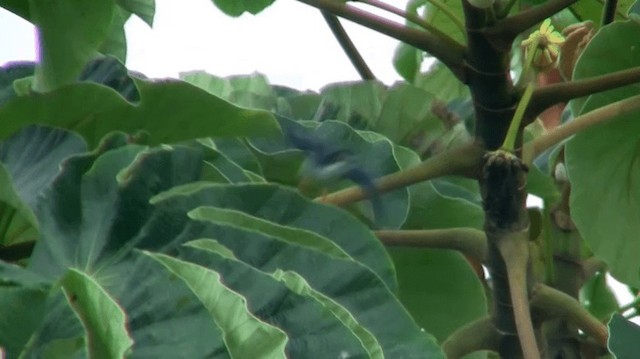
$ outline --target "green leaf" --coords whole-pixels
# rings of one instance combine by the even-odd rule
[[[114,0],[79,1],[71,0],[47,1],[29,0],[31,20],[39,29],[39,52],[40,64],[36,67],[34,89],[38,91],[50,91],[75,81],[82,69],[90,59],[94,57],[100,46],[107,37],[109,26],[111,24],[115,9]]]
[[[19,16],[28,21],[30,21],[30,1],[20,0],[0,0],[0,6],[9,11]]]
[[[396,48],[392,61],[395,69],[404,79],[410,83],[414,82],[418,73],[419,73],[421,64],[423,59],[422,51],[421,51],[410,45],[401,42]]]
[[[294,272],[288,271],[283,271],[278,268],[273,275],[273,277],[285,283],[286,286],[297,293],[312,297],[316,300],[322,303],[324,307],[330,311],[358,337],[367,351],[367,355],[371,358],[384,358],[383,351],[375,337],[366,328],[359,324],[348,310],[330,298],[315,290],[305,281],[303,277]],[[351,354],[345,350],[340,353],[346,353]]]
[[[607,284],[606,273],[599,272],[588,280],[583,286],[580,291],[580,301],[589,311],[593,315],[598,319],[602,321],[606,321],[612,313],[616,312],[619,306],[618,302],[611,288]]]
[[[140,104],[134,105],[128,102],[112,90],[100,85],[89,83],[79,83],[63,87],[53,92],[20,97],[15,99],[0,109],[0,117],[6,120],[0,131],[0,138],[4,138],[26,124],[39,123],[70,129],[82,135],[91,147],[95,146],[104,135],[111,131],[119,130],[131,133],[142,130],[149,133],[148,141],[153,144],[174,142],[203,137],[229,137],[254,135],[265,136],[277,133],[277,124],[272,114],[263,111],[242,109],[186,83],[179,81],[152,82],[136,79],[141,99]]]
[[[290,280],[291,276],[280,278],[263,272],[237,259],[229,250],[216,241],[205,239],[199,239],[187,243],[179,248],[179,257],[214,270],[224,279],[226,286],[244,296],[251,311],[262,320],[278,327],[285,331],[290,339],[286,349],[289,357],[319,358],[339,357],[343,352],[355,357],[380,350],[377,340],[366,337],[366,329],[360,326],[346,310],[330,299],[313,290],[304,280],[298,276]],[[298,319],[304,317],[304,322]],[[368,346],[363,345],[366,341]]]
[[[593,253],[607,262],[613,276],[627,284],[635,286],[640,286],[640,239],[636,234],[640,232],[640,222],[635,220],[640,217],[640,146],[640,124],[637,120],[637,114],[633,113],[617,117],[606,123],[579,133],[566,144],[565,160],[572,188],[570,200],[572,218]],[[640,22],[617,22],[605,27],[593,38],[578,62],[574,74],[576,80],[636,66],[640,61]],[[640,93],[638,84],[590,96],[582,106],[576,103],[572,109],[577,116],[617,101]],[[613,53],[609,50],[613,47],[622,49]]]
[[[258,232],[230,225],[219,226],[207,221],[201,222],[189,221],[184,228],[170,228],[179,235],[168,247],[158,247],[158,235],[167,235],[166,230],[149,232],[145,243],[152,249],[172,250],[176,244],[199,238],[214,238],[231,250],[238,259],[266,272],[278,269],[294,271],[301,275],[313,288],[330,297],[349,310],[355,319],[374,334],[388,357],[410,357],[423,358],[425,352],[437,355],[438,350],[432,347],[433,339],[419,331],[384,283],[395,289],[395,284],[387,282],[389,267],[387,255],[377,239],[358,222],[338,209],[321,205],[305,200],[294,192],[280,187],[264,185],[234,185],[193,184],[175,188],[156,197],[152,201],[156,207],[164,213],[160,218],[179,218],[178,213],[203,205],[240,210],[283,225],[310,230],[336,241],[354,260],[340,259]],[[378,253],[378,248],[385,252],[374,256],[372,261],[366,258]],[[374,275],[370,269],[381,276]]]
[[[614,354],[616,359],[634,359],[640,351],[640,326],[624,319],[621,315],[617,314],[613,316],[608,325],[610,334],[608,342],[608,349]]]
[[[155,13],[155,0],[116,0],[117,4],[123,9],[127,11],[136,15],[151,27],[153,26],[153,24]]]
[[[348,259],[352,258],[338,246],[330,240],[310,231],[279,225],[239,211],[213,207],[198,207],[188,213],[189,217],[198,220],[206,220],[215,223],[224,224],[228,224],[254,231],[267,235],[277,237],[304,247],[319,251],[337,258]]]
[[[98,359],[123,358],[129,351],[133,344],[126,327],[124,311],[118,305],[92,277],[76,269],[70,269],[60,281],[68,301],[82,322],[87,336],[88,357]]]
[[[248,310],[245,298],[226,287],[221,281],[220,275],[216,272],[195,264],[179,260],[163,254],[155,254],[147,252],[146,254],[157,260],[185,282],[207,309],[217,324],[222,330],[226,346],[231,357],[244,358],[286,358],[284,348],[287,342],[287,337],[285,333],[277,328],[261,321]]]
[[[255,15],[263,10],[274,2],[274,0],[213,0],[213,3],[222,11],[226,14],[230,16],[237,17],[241,15],[245,12],[248,12]]]
[[[468,86],[460,82],[448,68],[440,63],[436,63],[429,68],[429,70],[419,75],[418,76],[415,81],[415,86],[424,90],[432,94],[438,99],[445,102],[460,98],[469,98],[470,94]]]
[[[202,71],[195,71],[180,74],[181,79],[198,87],[216,96],[226,100],[238,106],[247,108],[262,109],[272,111],[276,109],[277,98],[275,90],[269,83],[267,79],[264,75],[257,73],[250,75],[242,75],[223,78],[212,75]]]
[[[462,2],[454,0],[412,0],[407,3],[407,11],[422,17],[430,24],[460,43],[466,43],[466,35],[463,28],[461,28],[464,17]],[[453,21],[450,15],[456,17],[458,22]],[[424,15],[419,13],[424,8]],[[450,13],[447,15],[444,9]],[[433,5],[437,4],[441,6]]]
[[[0,261],[0,345],[6,352],[8,358],[18,357],[22,348],[27,342],[32,334],[40,324],[45,314],[45,302],[48,289],[43,279],[36,276],[21,267]]]
[[[363,81],[361,82],[348,82],[328,85],[322,89],[321,93],[323,100],[314,119],[318,121],[333,120],[344,122],[356,129],[368,129],[378,117],[382,109],[382,103],[386,94],[386,88],[382,83],[375,81]]]
[[[127,49],[126,36],[124,26],[131,14],[131,13],[117,6],[113,13],[113,15],[107,32],[107,36],[98,49],[99,52],[105,55],[110,55],[116,58],[123,63],[126,61]]]
[[[21,200],[12,182],[11,177],[4,165],[0,164],[0,246],[7,246],[31,240],[32,241],[38,237],[38,223],[33,212],[29,206]]]

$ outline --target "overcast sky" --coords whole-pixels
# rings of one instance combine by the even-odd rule
[[[256,71],[266,74],[272,83],[286,85],[299,89],[317,89],[326,83],[359,79],[358,75],[340,48],[318,10],[293,0],[280,0],[256,16],[246,14],[238,18],[228,17],[215,7],[210,0],[157,0],[155,20],[153,30],[135,16],[126,25],[128,44],[127,66],[131,69],[139,71],[151,77],[176,77],[181,71],[202,70],[221,76],[251,73]],[[397,41],[346,21],[342,21],[348,32],[377,77],[387,83],[392,83],[399,78],[392,66],[391,61]],[[1,9],[0,17],[0,63],[14,60],[35,59],[33,28],[29,23]],[[403,6],[404,0],[387,1],[398,6]]]

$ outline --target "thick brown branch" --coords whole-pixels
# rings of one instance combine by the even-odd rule
[[[591,78],[563,83],[559,83],[542,87],[534,91],[528,108],[524,117],[526,119],[530,119],[534,118],[544,110],[556,104],[566,102],[572,99],[590,95],[612,89],[618,88],[640,82],[640,67],[636,67],[629,69],[615,72]]]
[[[468,144],[439,154],[429,159],[414,167],[395,173],[385,176],[376,181],[376,187],[379,193],[384,193],[424,181],[435,178],[448,175],[458,175],[473,178],[478,178],[482,164],[483,148],[473,143]],[[317,198],[315,200],[340,206],[359,201],[368,197],[359,186],[354,186]]]
[[[542,284],[537,284],[533,291],[534,293],[531,302],[533,309],[541,312],[547,318],[561,317],[575,324],[581,330],[596,340],[602,347],[607,348],[608,330],[606,326],[588,312],[577,300],[562,292]]]
[[[510,48],[511,44],[517,36],[523,32],[564,9],[577,2],[577,0],[549,0],[543,4],[524,11],[500,21],[489,29],[488,32],[493,35],[496,43],[499,43]]]
[[[475,259],[480,262],[485,262],[487,254],[487,241],[484,232],[473,228],[453,228],[449,229],[429,230],[383,230],[375,232],[376,236],[387,246],[430,248],[447,249],[456,250]]]
[[[341,47],[355,68],[363,80],[375,80],[375,77],[367,64],[351,40],[337,17],[325,11],[321,11],[324,18]]]
[[[458,329],[445,340],[442,346],[444,353],[448,359],[456,359],[461,358],[468,354],[478,351],[484,350],[488,350],[496,352],[499,346],[500,336],[493,326],[491,317],[486,317],[470,323]]]
[[[380,16],[374,15],[363,10],[347,5],[343,2],[336,0],[297,0],[299,1],[327,12],[347,19],[374,30],[399,40],[427,52],[439,60],[452,70],[453,73],[460,79],[464,78],[464,72],[463,61],[465,53],[465,48],[458,44],[454,45],[434,35],[427,32],[405,26]]]

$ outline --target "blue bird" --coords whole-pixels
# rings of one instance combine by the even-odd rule
[[[365,170],[354,154],[350,151],[340,147],[337,144],[322,140],[312,134],[310,130],[305,131],[299,128],[292,126],[287,126],[284,131],[286,140],[294,147],[305,152],[306,158],[303,163],[300,170],[300,175],[318,182],[327,183],[344,179],[348,179],[361,187],[364,192],[371,201],[375,220],[380,221],[384,213],[381,199],[375,184],[373,176]]]

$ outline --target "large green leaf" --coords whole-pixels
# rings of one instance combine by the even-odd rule
[[[395,69],[404,79],[410,83],[414,83],[416,77],[420,70],[421,65],[424,58],[422,51],[410,45],[404,43],[400,43],[395,50],[393,58],[393,64]]]
[[[436,63],[425,72],[418,75],[415,81],[415,86],[424,90],[432,94],[437,98],[442,101],[448,102],[455,99],[462,98],[469,98],[470,95],[468,86],[460,82],[448,68],[440,63]]]
[[[224,334],[224,341],[230,356],[240,358],[286,358],[284,350],[287,340],[286,334],[277,328],[261,321],[248,311],[246,300],[242,296],[227,288],[221,281],[220,275],[216,272],[195,264],[179,260],[166,255],[148,253],[151,257],[163,264],[167,269],[182,279],[204,305]]]
[[[0,116],[6,123],[0,130],[0,138],[4,138],[26,124],[41,123],[74,130],[83,136],[93,148],[106,133],[116,130],[131,132],[143,130],[149,133],[148,141],[155,144],[180,141],[202,137],[268,135],[277,133],[277,124],[272,114],[263,111],[242,109],[186,83],[179,81],[152,82],[136,79],[141,100],[139,104],[135,105],[128,102],[114,91],[101,85],[89,83],[79,83],[63,87],[49,93],[42,94],[36,93],[14,99],[0,110]]]
[[[29,0],[31,20],[38,28],[40,65],[36,67],[34,88],[38,91],[49,91],[70,83],[76,80],[82,69],[90,59],[94,57],[100,46],[106,38],[116,8],[113,0],[78,1],[74,0],[45,1]]]
[[[624,319],[621,315],[617,314],[612,317],[608,325],[610,333],[610,335],[608,342],[608,347],[615,356],[616,359],[635,359],[640,351],[640,326]]]
[[[241,302],[263,292],[250,292],[261,288],[250,282],[238,283],[240,273],[250,272],[253,279],[263,278],[265,287],[279,286],[281,294],[295,293],[302,308],[291,308],[291,313],[285,305],[285,295],[269,299],[269,315],[247,303],[245,316],[259,318],[260,322],[278,327],[287,335],[287,353],[293,357],[319,357],[327,353],[321,349],[336,344],[347,343],[357,352],[376,354],[378,345],[387,357],[443,357],[433,338],[419,329],[405,311],[390,289],[395,288],[393,268],[385,251],[374,235],[362,224],[339,209],[314,203],[299,196],[295,191],[272,185],[217,185],[196,183],[175,188],[158,196],[150,203],[149,198],[170,187],[195,180],[202,165],[202,153],[192,147],[148,149],[142,146],[125,144],[126,136],[116,134],[92,153],[73,157],[64,163],[60,175],[46,192],[37,212],[43,235],[37,244],[28,269],[54,283],[72,268],[78,268],[128,315],[126,325],[135,344],[129,357],[174,358],[229,357],[235,351],[248,351],[249,357],[259,357],[259,347],[236,345],[237,342],[224,342],[235,335],[232,329],[243,323],[229,314],[222,320],[211,315],[214,312],[223,315],[232,313],[214,302],[206,279],[220,278],[215,290],[228,293],[237,289],[236,299]],[[92,339],[68,304],[74,296],[53,295],[45,305],[45,318],[32,335],[23,358],[48,358],[48,357],[84,358],[90,354]],[[225,263],[235,260],[230,268],[210,266],[209,261],[192,264],[185,242],[213,237],[229,249],[217,245],[200,245],[196,250],[210,250],[223,254]],[[333,257],[317,246],[300,245],[300,239],[290,234],[311,231],[325,240],[333,240],[349,257]],[[192,211],[202,205],[246,212],[238,222],[238,216],[213,216],[201,210]],[[328,327],[307,326],[305,315],[294,315],[295,309],[310,310],[308,313],[321,317]],[[295,271],[286,275],[275,274],[270,278],[260,274],[279,271]],[[152,257],[169,261],[171,270]],[[261,225],[247,225],[247,217]],[[18,325],[13,316],[7,325]],[[316,349],[312,356],[305,354],[308,349]],[[146,249],[150,254],[143,254],[135,248]],[[296,323],[278,323],[285,318]],[[311,329],[327,334],[318,336]],[[108,350],[121,350],[111,345]]]
[[[119,358],[124,357],[129,351],[133,343],[127,331],[125,320],[125,314],[118,305],[93,278],[79,270],[71,269],[64,275],[60,283],[68,301],[82,322],[86,333],[87,352],[90,358],[102,359]]]
[[[635,286],[640,286],[640,239],[637,235],[640,231],[640,206],[640,146],[640,123],[637,119],[637,114],[626,114],[605,124],[584,131],[576,135],[566,146],[565,158],[569,177],[572,187],[570,202],[572,218],[593,253],[607,262],[613,276],[626,283]],[[579,79],[637,66],[640,62],[640,23],[629,21],[615,23],[601,29],[591,42],[577,63],[574,78]],[[574,115],[580,115],[611,103],[640,93],[640,85],[633,85],[591,96],[583,105],[573,104]],[[612,46],[621,50],[612,53]]]
[[[262,233],[227,224],[212,226],[214,218],[203,218],[199,221],[190,221],[185,229],[172,228],[181,234],[174,243],[179,243],[195,238],[215,238],[231,250],[238,259],[269,272],[276,269],[291,270],[300,274],[317,290],[330,297],[349,310],[356,319],[376,336],[388,357],[413,357],[416,348],[430,352],[423,336],[412,331],[418,328],[407,322],[406,312],[398,307],[394,297],[382,283],[377,275],[373,275],[368,268],[382,274],[381,278],[388,278],[389,262],[378,255],[374,263],[367,258],[382,249],[380,244],[363,226],[337,209],[308,202],[290,190],[266,185],[253,185],[223,186],[211,184],[194,184],[171,190],[159,196],[153,201],[157,208],[167,212],[159,218],[178,218],[176,213],[199,204],[239,210],[285,225],[311,230],[332,239],[357,261],[334,258],[324,253],[297,245],[293,246],[281,239],[266,236]],[[157,248],[154,242],[161,233],[171,236],[168,227],[149,234],[145,244]],[[190,214],[195,219],[206,214],[197,211]],[[394,318],[387,321],[373,320],[373,318]],[[265,262],[263,256],[269,256],[269,260]],[[321,223],[333,223],[326,227]],[[363,291],[369,292],[366,296],[362,296]]]
[[[126,61],[127,49],[126,36],[124,26],[127,21],[130,17],[131,13],[119,7],[115,9],[105,38],[98,49],[101,54],[113,56],[124,63]]]
[[[302,278],[297,279],[279,278],[261,271],[237,259],[229,250],[212,240],[201,239],[189,242],[179,248],[179,257],[215,270],[225,279],[225,284],[231,289],[243,295],[247,300],[247,304],[251,311],[262,320],[277,326],[286,332],[290,339],[287,345],[287,353],[292,357],[318,358],[337,357],[346,352],[355,357],[380,350],[378,343],[347,311],[336,303],[314,291]],[[322,344],[332,342],[330,346]],[[305,317],[304,321],[296,320]]]
[[[33,75],[35,68],[35,63],[27,61],[20,61],[18,62],[9,62],[0,67],[0,106],[4,105],[8,101],[17,96],[17,94],[14,88],[14,82],[16,81]]]

